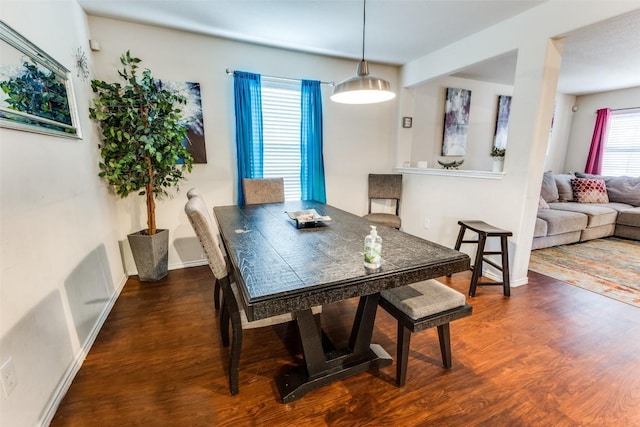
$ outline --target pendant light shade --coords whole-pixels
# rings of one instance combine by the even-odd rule
[[[370,75],[367,62],[364,58],[365,39],[366,7],[366,0],[364,0],[363,7],[363,29],[362,52],[362,58],[357,67],[356,76],[347,79],[335,86],[331,99],[335,102],[349,104],[368,104],[382,102],[395,98],[395,93],[391,91],[391,87],[389,82],[383,79]]]
[[[395,98],[395,93],[391,91],[390,82],[368,74],[368,63],[364,59],[358,64],[356,76],[347,79],[335,86],[331,100],[335,102],[349,104],[366,104],[382,102]]]

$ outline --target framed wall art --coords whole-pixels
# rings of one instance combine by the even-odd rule
[[[161,80],[160,83],[161,87],[185,97],[186,99],[186,105],[181,106],[184,118],[187,128],[187,133],[186,138],[183,144],[192,155],[194,159],[194,163],[207,163],[204,130],[203,114],[201,100],[201,92],[199,83]]]
[[[469,90],[454,88],[446,88],[444,126],[442,152],[442,156],[464,156],[466,153],[466,144],[469,121],[471,91]]]
[[[500,149],[506,149],[507,141],[508,127],[511,105],[511,101],[512,97],[507,95],[500,95],[498,98],[498,105],[496,119],[496,124],[493,148]]]
[[[79,119],[70,78],[69,70],[6,24],[0,20],[0,126],[20,130],[72,138],[80,138]]]

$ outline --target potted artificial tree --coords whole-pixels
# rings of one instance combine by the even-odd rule
[[[128,235],[129,241],[140,279],[144,281],[154,281],[166,276],[168,267],[168,230],[157,230],[155,218],[155,199],[168,195],[168,189],[177,185],[184,177],[185,171],[191,171],[193,158],[183,144],[186,133],[186,124],[182,116],[180,106],[186,103],[185,98],[162,88],[158,81],[154,79],[148,69],[137,75],[139,59],[132,57],[128,51],[119,58],[124,68],[118,72],[126,84],[91,80],[92,91],[98,95],[93,101],[94,108],[89,108],[90,118],[98,122],[102,136],[100,171],[99,175],[105,179],[117,195],[123,198],[134,192],[146,197],[147,217],[147,229]]]
[[[492,172],[502,172],[503,170],[504,159],[506,152],[506,148],[498,148],[494,146],[492,149],[490,154],[493,159],[493,165]]]

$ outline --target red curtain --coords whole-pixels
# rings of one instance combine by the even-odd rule
[[[585,173],[594,174],[601,174],[603,154],[608,128],[611,111],[609,108],[605,108],[597,110],[597,115],[591,144],[585,168]]]

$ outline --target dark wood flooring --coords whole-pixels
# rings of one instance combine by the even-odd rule
[[[220,343],[217,318],[213,308],[213,277],[207,266],[171,271],[168,277],[157,283],[142,283],[130,278],[56,414],[51,426],[467,426],[640,426],[640,309],[531,272],[529,285],[512,289],[511,298],[501,296],[501,287],[481,287],[473,300],[474,315],[451,323],[453,369],[442,369],[435,329],[413,335],[406,386],[400,389],[394,385],[395,364],[375,372],[366,372],[317,390],[290,404],[280,404],[273,377],[283,366],[297,361],[295,326],[280,325],[273,328],[245,331],[240,370],[240,395],[229,396],[226,372],[228,351]],[[335,341],[345,343],[357,301],[351,300],[325,307],[321,323]],[[373,339],[395,356],[395,321],[379,308]],[[440,279],[466,294],[469,272]]]

